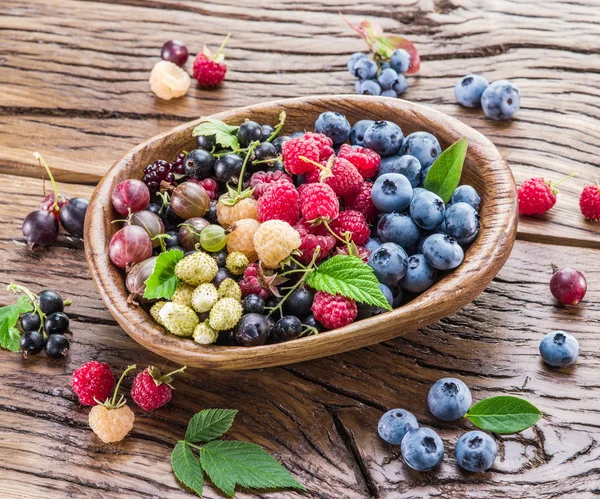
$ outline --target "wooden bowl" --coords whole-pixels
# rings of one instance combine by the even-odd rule
[[[351,124],[361,119],[388,120],[398,123],[405,135],[422,130],[434,133],[444,149],[462,137],[467,137],[469,146],[462,181],[475,187],[482,197],[480,234],[468,251],[462,265],[414,300],[390,312],[356,322],[340,329],[279,344],[251,347],[203,346],[167,333],[141,308],[128,303],[123,273],[112,264],[108,255],[108,243],[118,227],[110,222],[117,216],[111,205],[111,192],[118,183],[129,178],[141,178],[144,167],[157,159],[173,157],[182,150],[193,150],[196,146],[191,131],[199,121],[190,122],[149,140],[131,150],[110,169],[94,191],[87,213],[85,228],[85,252],[92,276],[108,309],[123,328],[134,340],[152,351],[180,364],[213,369],[252,369],[293,363],[349,351],[396,337],[425,326],[453,313],[470,302],[487,287],[509,256],[516,236],[517,218],[516,186],[511,171],[493,144],[481,134],[456,119],[421,105],[398,99],[347,95],[298,98],[271,102],[219,113],[213,118],[237,125],[247,118],[263,123],[275,124],[282,109],[288,114],[283,133],[313,128],[315,120],[322,111],[332,110],[345,114]]]

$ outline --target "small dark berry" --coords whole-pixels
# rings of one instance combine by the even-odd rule
[[[322,331],[325,329],[324,328],[321,323],[318,322],[313,315],[307,315],[309,316],[305,317],[303,321],[302,321],[305,326],[313,327],[317,329],[318,331]]]
[[[243,159],[237,154],[231,153],[223,156],[218,159],[215,164],[215,176],[218,181],[224,184],[228,183],[237,184],[243,163]]]
[[[273,338],[275,342],[282,342],[296,339],[301,333],[303,328],[302,323],[298,317],[291,315],[287,315],[278,320],[273,331]]]
[[[270,125],[266,124],[262,124],[264,125],[261,125],[262,133],[260,140],[262,142],[263,142],[267,141],[270,136],[274,133],[275,129]]]
[[[64,302],[61,296],[56,292],[52,290],[43,290],[39,295],[38,304],[41,310],[45,315],[49,315],[55,312],[62,312],[64,309]]]
[[[63,334],[68,331],[69,327],[69,319],[67,315],[62,312],[56,312],[47,316],[44,323],[44,327],[46,331],[49,335],[59,334]]]
[[[39,331],[41,324],[41,320],[39,315],[35,312],[29,312],[31,313],[24,314],[21,318],[21,326],[23,331]]]
[[[255,346],[265,344],[269,336],[270,327],[267,318],[263,315],[255,313],[251,313],[243,316],[238,323],[234,331],[236,341],[239,345],[246,346]]]
[[[28,331],[21,336],[20,345],[22,351],[23,351],[25,358],[29,355],[35,355],[41,352],[44,347],[44,339],[42,334],[37,331]]]
[[[212,150],[215,145],[215,137],[213,136],[204,136],[200,135],[202,136],[197,136],[197,139],[198,147],[204,149],[208,151],[212,151]]]
[[[62,358],[66,356],[69,352],[70,344],[68,340],[65,336],[58,334],[54,334],[47,337],[45,344],[45,350],[46,354],[50,357],[57,358]]]
[[[260,140],[262,135],[262,130],[261,126],[257,123],[253,121],[248,120],[243,123],[239,128],[237,132],[237,137],[240,145],[244,147],[248,146],[251,142]]]
[[[310,290],[302,286],[292,292],[283,305],[284,313],[302,318],[308,316],[311,312],[311,308],[313,303],[314,293]]]
[[[185,172],[189,178],[197,179],[201,180],[213,176],[214,174],[215,159],[210,152],[200,148],[189,152],[184,161]]]
[[[226,251],[220,251],[216,253],[212,253],[212,255],[216,262],[219,267],[225,267],[226,263],[227,255],[228,255]]]
[[[162,204],[154,203],[150,203],[147,208],[147,210],[155,214],[160,216],[162,211]]]
[[[166,235],[170,236],[170,238],[165,238],[164,240],[167,250],[173,249],[174,247],[179,246],[179,232],[177,231],[168,231],[170,232],[166,232]]]
[[[279,136],[275,138],[272,142],[272,143],[275,147],[278,153],[282,153],[282,144],[287,141],[291,139],[293,137],[283,135],[279,135]]]
[[[212,282],[213,285],[218,288],[223,281],[227,278],[234,278],[233,274],[231,274],[231,272],[225,268],[219,268]]]
[[[205,215],[204,218],[212,224],[218,224],[217,213],[217,202],[212,202],[209,208],[209,209]]]
[[[250,313],[263,314],[265,307],[265,300],[257,294],[250,294],[244,298],[243,302],[242,302],[244,313]]]

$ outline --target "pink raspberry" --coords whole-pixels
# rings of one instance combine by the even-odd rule
[[[346,159],[355,166],[364,179],[370,178],[374,176],[378,170],[381,158],[376,152],[369,149],[357,146],[351,146],[347,144],[343,144],[340,149],[337,157]]]
[[[302,184],[299,188],[300,199],[299,199],[301,216],[310,223],[317,222],[324,220],[330,221],[336,219],[339,213],[339,201],[334,191],[329,185],[321,183],[314,183],[310,184]]]
[[[269,295],[269,291],[263,286],[259,278],[259,265],[256,263],[251,263],[245,270],[242,278],[239,283],[242,293],[244,297],[250,294],[256,294],[260,296],[264,299],[267,299]]]
[[[365,217],[368,222],[373,222],[376,218],[378,214],[378,211],[374,205],[371,198],[372,183],[364,181],[360,189],[357,193],[344,197],[344,205],[349,209],[361,212]]]
[[[332,295],[325,292],[319,291],[314,296],[312,307],[312,311],[315,318],[328,329],[334,329],[342,327],[352,323],[357,316],[357,306],[354,300],[338,295]]]
[[[309,139],[315,142],[319,150],[319,161],[325,161],[334,154],[333,146],[333,142],[330,138],[323,134],[310,132],[306,132],[304,135],[304,139]]]
[[[320,153],[317,144],[314,140],[309,140],[302,138],[296,138],[285,141],[282,146],[282,152],[284,165],[287,172],[296,175],[302,175],[314,169],[315,165],[309,162],[304,161],[299,157],[305,157],[310,160],[315,162],[319,162]]]
[[[259,199],[257,205],[257,212],[258,220],[262,223],[271,220],[281,220],[286,222],[293,226],[297,221],[299,217],[299,196],[298,192],[293,184],[287,180],[282,179],[270,185],[263,195]]]
[[[363,178],[355,167],[348,161],[342,158],[330,158],[326,165],[321,162],[322,168],[318,167],[311,171],[305,174],[305,181],[308,183],[324,182],[332,187],[334,191],[339,197],[353,194],[359,191],[363,182]]]
[[[292,178],[287,174],[281,171],[258,171],[251,176],[249,183],[249,187],[254,188],[253,195],[255,199],[259,199],[266,191],[271,184],[280,180],[286,180],[293,184]]]
[[[350,240],[357,245],[364,245],[368,240],[370,236],[370,230],[367,222],[363,214],[354,210],[341,211],[336,220],[332,221],[331,228],[337,235],[343,239],[345,238],[345,233],[350,233]]]
[[[301,237],[301,244],[298,249],[301,253],[297,258],[302,262],[309,263],[313,257],[315,249],[319,246],[320,248],[317,260],[318,262],[329,256],[334,248],[336,243],[335,239],[327,230],[325,226],[321,225],[313,226],[305,220],[300,220],[294,227]]]

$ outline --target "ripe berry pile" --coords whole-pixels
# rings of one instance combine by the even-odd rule
[[[143,180],[129,179],[116,186],[111,201],[124,226],[116,232],[109,244],[109,256],[116,266],[127,271],[126,283],[132,303],[142,304],[167,332],[203,344],[253,346],[281,342],[349,325],[353,321],[384,312],[383,308],[361,303],[345,295],[313,289],[306,282],[306,276],[335,255],[349,255],[379,281],[380,302],[395,308],[430,288],[447,272],[461,265],[465,250],[478,236],[480,197],[472,186],[459,185],[447,206],[439,196],[423,187],[426,175],[442,150],[437,138],[425,131],[404,136],[400,126],[388,121],[359,120],[352,127],[344,115],[326,111],[316,118],[314,130],[281,135],[285,116],[276,127],[247,120],[238,127],[208,121],[195,128],[198,147],[170,163],[161,159],[145,168]],[[182,165],[184,173],[174,173],[175,164]]]

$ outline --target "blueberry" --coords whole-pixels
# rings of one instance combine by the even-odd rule
[[[215,136],[209,136],[201,135],[196,137],[197,141],[198,147],[204,149],[208,151],[212,151],[212,150],[215,146]]]
[[[372,80],[362,80],[359,93],[363,95],[380,95],[382,90],[380,86],[376,81]]]
[[[278,153],[281,153],[283,143],[291,139],[292,137],[284,135],[279,135],[279,136],[275,138],[272,142],[272,143],[275,147]]]
[[[429,265],[440,270],[449,270],[458,267],[462,262],[464,258],[464,251],[456,240],[445,234],[437,233],[428,237],[422,244],[422,252]]]
[[[369,238],[369,239],[365,245],[365,248],[371,253],[382,244],[382,241],[378,238]]]
[[[440,437],[431,428],[417,428],[407,432],[401,443],[401,450],[402,456],[407,465],[413,469],[423,472],[435,469],[442,461],[444,454],[444,444]]]
[[[35,355],[41,352],[44,347],[44,340],[43,336],[40,332],[31,330],[22,334],[20,341],[20,347],[23,352],[25,357],[29,355]]]
[[[425,184],[424,183],[431,168],[431,164],[430,166],[422,169],[421,186]]]
[[[401,287],[401,286],[398,285],[391,288],[393,295],[393,301],[392,306],[393,308],[397,308],[400,306],[404,299],[404,291]]]
[[[250,313],[263,314],[265,307],[265,300],[260,296],[256,294],[248,294],[244,299],[242,303],[243,307],[244,313]]]
[[[291,315],[296,315],[297,317],[304,318],[310,314],[314,296],[314,293],[309,289],[303,286],[301,286],[292,292],[284,303],[283,305],[284,313]]]
[[[403,143],[403,134],[401,128],[397,125],[389,121],[376,121],[365,131],[364,140],[364,146],[376,152],[383,157],[391,156],[397,153],[400,149]]]
[[[390,89],[391,90],[383,90],[380,95],[384,97],[397,98],[397,94],[394,90]]]
[[[409,69],[410,63],[410,54],[406,50],[402,49],[396,49],[390,58],[390,66],[398,73],[405,73]]]
[[[371,253],[368,263],[373,269],[375,274],[380,282],[391,287],[398,283],[404,276],[407,272],[408,260],[408,256],[403,248],[394,243],[388,242],[378,247],[375,251]]]
[[[417,195],[414,195],[410,205],[410,214],[415,223],[422,229],[431,231],[435,229],[441,224],[444,219],[445,209],[445,205],[442,199],[431,191],[424,191]]]
[[[477,192],[472,186],[468,185],[460,185],[454,192],[451,201],[452,204],[464,202],[470,205],[478,212],[480,208],[481,201],[480,197]]]
[[[304,137],[305,133],[304,131],[295,131],[297,132],[293,132],[290,136],[290,138],[300,138]]]
[[[520,108],[520,94],[518,88],[506,80],[498,80],[489,85],[483,93],[481,99],[481,105],[486,115],[490,118],[496,120],[506,120],[513,116]]]
[[[354,76],[361,79],[372,79],[376,78],[378,70],[377,64],[371,59],[367,57],[358,59],[358,60],[354,65]]]
[[[444,218],[445,224],[445,228],[444,232],[449,236],[457,240],[459,244],[464,245],[472,243],[477,236],[479,232],[480,223],[478,214],[472,206],[463,202],[459,202],[448,207]]]
[[[402,156],[392,156],[382,159],[379,168],[377,175],[379,176],[388,173],[398,173],[404,175],[410,182],[413,188],[416,188],[421,182],[422,169],[418,159],[413,156],[407,155]]]
[[[356,122],[352,128],[349,135],[350,143],[353,145],[364,146],[364,136],[365,132],[370,125],[375,122],[372,120],[361,120]]]
[[[467,107],[481,107],[481,96],[490,83],[482,76],[475,74],[470,74],[460,79],[456,84],[454,88],[454,92],[457,103]]]
[[[275,129],[273,126],[266,124],[262,124],[261,127],[262,132],[261,136],[260,141],[263,142],[267,141],[270,136],[274,133]]]
[[[559,367],[567,366],[575,362],[579,352],[579,345],[577,339],[569,333],[562,331],[553,331],[544,336],[539,346],[539,350],[543,360],[550,366]]]
[[[69,352],[70,344],[67,338],[60,334],[53,334],[48,336],[45,342],[44,348],[47,356],[54,358],[62,358],[66,356]]]
[[[355,93],[360,94],[361,94],[361,91],[362,83],[368,80],[357,79],[355,83]]]
[[[400,74],[398,76],[398,81],[392,86],[392,90],[394,90],[398,96],[402,95],[408,88],[408,83],[404,75]]]
[[[380,64],[380,69],[383,70],[391,67],[389,63],[390,62],[385,61],[381,61]]]
[[[21,327],[23,331],[39,331],[41,324],[41,320],[39,315],[35,312],[30,312],[25,314],[21,318]]]
[[[358,61],[359,60],[366,57],[365,53],[357,52],[351,55],[347,63],[347,68],[351,75],[355,76],[355,66]]]
[[[315,123],[315,129],[316,133],[322,133],[329,137],[333,141],[334,145],[339,145],[345,142],[348,138],[351,128],[349,122],[343,114],[331,111],[322,113],[317,119]]]
[[[408,431],[418,428],[419,426],[417,419],[412,413],[403,409],[392,409],[384,414],[380,419],[378,425],[378,432],[380,437],[388,443],[396,445],[400,445],[403,438]]]
[[[471,472],[482,472],[488,470],[493,464],[498,454],[497,445],[494,439],[489,434],[476,430],[465,433],[458,439],[455,449],[455,453],[457,464],[462,468]]]
[[[434,383],[429,392],[427,400],[428,406],[432,414],[437,418],[444,421],[454,421],[459,419],[465,415],[471,407],[472,399],[471,392],[464,382],[455,378],[442,378]]]
[[[423,169],[430,167],[441,152],[441,147],[436,137],[430,133],[421,131],[422,132],[415,132],[407,136],[401,149],[400,155],[412,155],[418,159]]]
[[[224,184],[228,183],[237,184],[244,160],[238,155],[234,153],[222,155],[216,162],[214,168],[215,176],[218,181]]]
[[[392,242],[397,244],[406,250],[408,248],[416,244],[419,239],[421,232],[419,228],[415,223],[408,213],[401,213],[393,212],[384,214],[379,220],[377,227],[377,234],[382,241],[387,242]]]
[[[407,272],[400,282],[401,287],[409,292],[418,294],[422,293],[431,287],[438,279],[439,275],[439,271],[429,265],[422,254],[415,254],[409,257]]]
[[[237,133],[237,138],[241,146],[244,147],[248,146],[251,142],[256,141],[260,141],[262,134],[262,128],[256,121],[247,120],[239,126]]]
[[[371,193],[372,201],[376,208],[384,212],[391,212],[395,211],[399,212],[405,210],[410,204],[413,194],[411,185],[407,178],[403,175],[395,173],[390,173],[379,176],[373,185]]]
[[[303,326],[301,320],[294,315],[287,315],[278,320],[272,333],[272,340],[276,343],[292,340],[298,338],[302,332]]]
[[[196,179],[203,179],[214,176],[215,159],[211,153],[204,149],[199,148],[191,151],[187,155],[184,160],[185,173],[191,178]]]
[[[382,89],[387,90],[391,90],[393,86],[398,80],[398,74],[395,70],[391,68],[383,69],[377,78],[377,80]]]
[[[43,313],[47,315],[51,314],[55,312],[62,312],[64,309],[64,302],[61,296],[56,292],[52,290],[45,290],[40,292],[38,298],[38,303],[39,307]]]
[[[363,303],[359,303],[357,309],[358,307],[358,317],[362,319],[363,318],[370,317],[386,312],[387,310],[383,308],[371,305],[368,305]],[[386,285],[382,283],[378,284],[380,290],[386,299],[388,303],[392,308],[393,305],[393,294],[391,289]]]
[[[266,316],[256,313],[250,313],[242,316],[234,330],[235,339],[238,344],[244,346],[256,346],[265,344],[269,336],[270,326]]]

